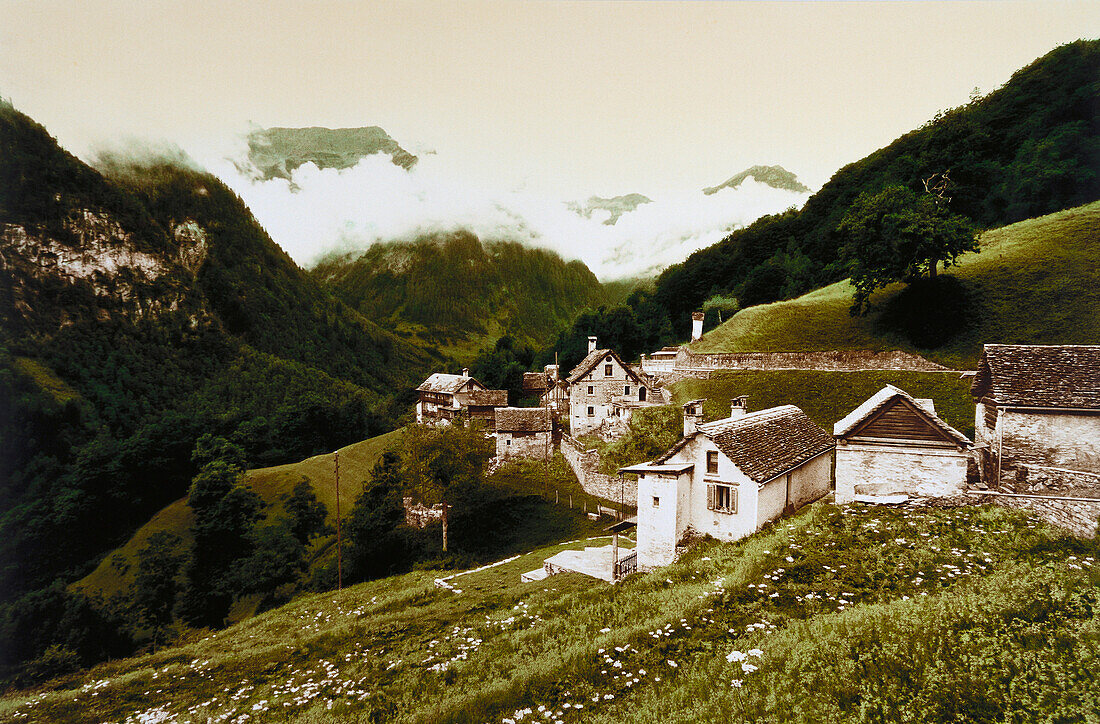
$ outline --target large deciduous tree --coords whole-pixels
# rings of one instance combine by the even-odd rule
[[[935,277],[940,263],[947,267],[955,263],[961,254],[978,249],[975,226],[966,217],[950,212],[941,181],[930,186],[926,184],[928,192],[920,195],[903,186],[889,186],[876,193],[863,192],[853,203],[837,228],[843,240],[842,255],[846,259],[856,293],[851,313],[864,314],[870,308],[869,297],[875,290],[897,281],[910,281],[924,276]]]

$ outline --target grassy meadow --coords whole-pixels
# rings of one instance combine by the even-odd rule
[[[150,537],[161,530],[180,536],[185,546],[191,545],[190,529],[193,522],[193,515],[184,498],[176,501],[160,511],[143,526],[122,546],[102,560],[94,571],[74,585],[88,593],[108,597],[126,591],[134,580],[139,552],[146,546]],[[246,473],[246,482],[269,507],[268,515],[279,515],[282,510],[281,496],[290,494],[295,486],[304,480],[310,483],[318,500],[328,508],[330,522],[334,522],[336,503],[334,458],[331,453],[312,457],[296,463],[251,470]],[[363,483],[370,478],[371,471],[383,452],[400,443],[401,431],[396,430],[339,449],[342,514],[346,516],[362,490]]]
[[[222,631],[140,658],[111,662],[33,690],[8,692],[0,702],[0,718],[12,721],[93,722],[515,722],[880,721],[1081,721],[1094,717],[1100,703],[1095,671],[1100,659],[1100,573],[1098,543],[1068,537],[1017,511],[993,507],[895,509],[818,503],[736,544],[703,541],[671,566],[611,585],[571,573],[524,584],[518,576],[565,546],[558,545],[450,579],[450,588],[436,587],[429,572],[417,572],[305,597]],[[572,542],[568,546],[607,544],[605,540]]]
[[[690,400],[704,398],[704,413],[707,420],[729,417],[729,399],[742,395],[749,395],[749,410],[759,410],[782,404],[794,404],[825,429],[831,431],[834,424],[887,384],[893,384],[917,398],[934,399],[937,414],[948,423],[965,434],[972,435],[974,426],[974,404],[970,395],[971,377],[961,378],[957,372],[926,372],[880,371],[841,372],[783,370],[779,371],[716,371],[708,380],[684,379],[674,386],[674,403],[680,405]]]
[[[905,287],[894,284],[872,295],[873,311],[864,317],[851,317],[848,312],[855,291],[848,281],[838,282],[791,300],[750,307],[740,312],[691,346],[696,352],[781,351],[809,351],[843,349],[900,349],[920,353],[935,361],[959,369],[973,369],[983,343],[1096,343],[1100,335],[1100,208],[1100,201],[984,232],[980,238],[981,253],[966,254],[947,273],[958,279],[965,293],[965,326],[937,349],[914,346],[883,317],[883,312]]]

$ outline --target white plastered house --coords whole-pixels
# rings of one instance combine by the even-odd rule
[[[690,529],[729,542],[756,532],[768,522],[826,495],[831,490],[834,443],[831,436],[797,407],[788,405],[747,413],[744,397],[732,401],[730,418],[702,424],[702,400],[684,404],[684,438],[663,455],[650,462],[621,469],[621,473],[638,474],[637,556],[639,569],[650,569],[674,562],[677,544]]]
[[[938,417],[932,400],[914,398],[894,385],[887,385],[834,425],[836,443],[836,502],[842,504],[859,499],[892,496],[950,497],[964,493],[972,441]]]

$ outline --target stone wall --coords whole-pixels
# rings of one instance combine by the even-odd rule
[[[1100,512],[1100,499],[1080,499],[998,493],[983,491],[969,491],[975,495],[979,495],[987,502],[995,503],[1003,506],[1028,510],[1040,518],[1051,524],[1065,529],[1078,536],[1091,538],[1097,535]]]
[[[412,497],[404,497],[403,502],[405,513],[406,525],[420,529],[437,521],[442,520],[443,513],[442,506],[438,506],[428,507],[420,503],[414,503]]]
[[[856,495],[885,495],[904,494],[925,497],[951,497],[961,494],[966,485],[969,455],[954,448],[916,447],[909,445],[866,444],[854,441],[841,441],[836,450],[836,503],[841,504],[852,502]]]
[[[945,371],[949,369],[919,356],[900,351],[841,350],[810,352],[755,352],[708,354],[697,354],[684,347],[677,354],[675,369],[677,373],[696,372],[725,369],[734,370],[802,370],[841,371],[882,370],[893,371]]]
[[[618,504],[621,495],[627,506],[634,507],[637,501],[637,481],[627,479],[621,482],[618,476],[610,476],[599,472],[600,456],[596,450],[587,450],[575,438],[563,434],[561,442],[561,452],[576,475],[583,490],[589,494]]]
[[[496,433],[496,455],[500,458],[525,458],[537,460],[545,460],[551,458],[553,450],[550,431],[527,434],[518,434],[503,431]]]

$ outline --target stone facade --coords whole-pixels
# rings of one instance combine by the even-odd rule
[[[913,495],[923,497],[957,497],[965,491],[972,442],[936,415],[933,401],[917,399],[893,385],[887,385],[834,425],[834,435],[837,441],[836,464],[836,501],[841,504],[852,502],[857,495]]]
[[[986,401],[977,403],[975,417],[976,439],[987,446],[981,462],[983,482],[992,487],[1006,486],[1019,493],[1046,491],[1053,492],[1100,486],[1100,414],[1026,410],[1003,408],[987,415],[995,406]],[[998,480],[998,457],[1000,476]]]
[[[599,472],[600,458],[598,451],[591,449],[587,449],[574,438],[568,435],[562,435],[560,448],[563,456],[577,477],[582,489],[589,494],[613,502],[625,501],[629,504],[637,499],[638,490],[636,481],[615,476],[610,476]]]
[[[611,350],[594,349],[595,341],[594,337],[589,344],[593,348],[588,355],[569,377],[569,421],[570,433],[575,437],[598,429],[604,421],[614,418],[623,407],[651,402],[651,391],[642,379]]]
[[[926,497],[952,497],[962,494],[965,489],[970,455],[955,448],[930,448],[910,445],[849,442],[838,445],[836,453],[836,503],[841,504],[853,501],[856,495],[886,495],[905,494]]]

